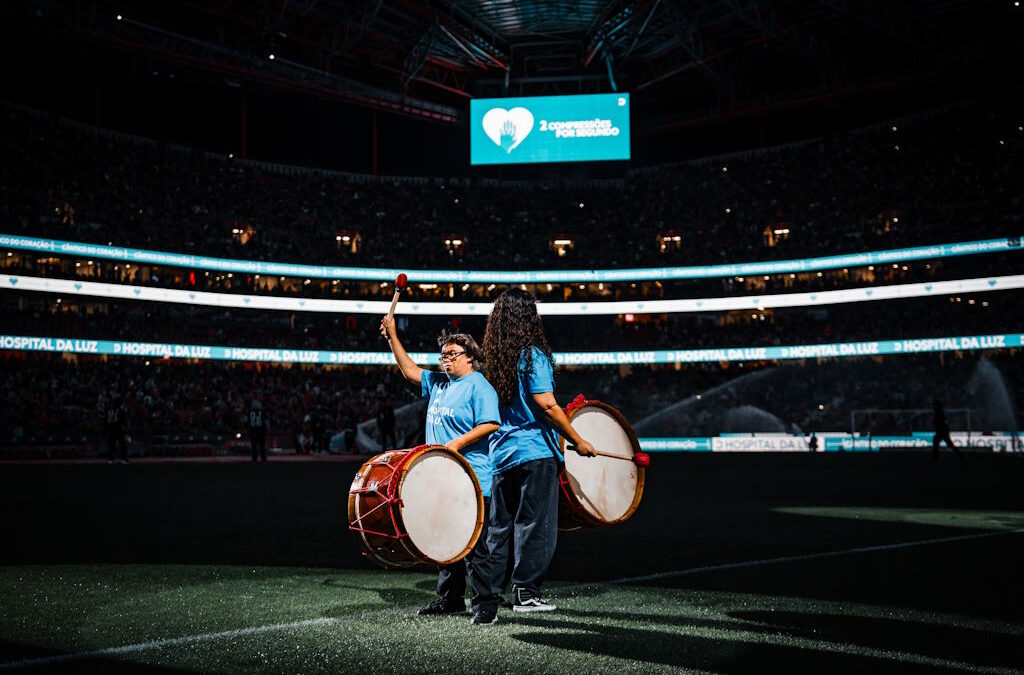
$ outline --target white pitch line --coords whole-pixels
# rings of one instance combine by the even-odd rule
[[[841,550],[698,567],[675,571],[567,586],[555,587],[560,591],[581,589],[605,585],[619,585],[715,571],[803,561],[861,553],[891,550],[1024,533],[1024,528],[1012,530],[974,534],[873,546],[859,547]],[[235,637],[247,636],[337,622],[340,619],[324,617],[294,622],[200,634],[162,640],[157,640],[90,651],[19,660],[0,664],[0,671],[49,665],[83,659],[130,654],[177,645]]]
[[[44,657],[24,659],[0,664],[0,670],[6,670],[44,666],[70,661],[109,656],[117,656],[184,644],[230,638],[247,636],[305,627],[329,624],[339,620],[335,618],[325,617],[314,619],[278,624],[191,635],[170,639],[158,640],[88,651]]]

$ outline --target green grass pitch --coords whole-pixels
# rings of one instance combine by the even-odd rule
[[[655,455],[643,504],[634,519],[616,528],[562,534],[546,591],[558,611],[527,615],[501,610],[496,626],[474,627],[465,616],[421,618],[414,611],[432,599],[435,575],[428,571],[399,572],[378,570],[360,557],[347,532],[344,501],[356,464],[0,465],[0,510],[4,531],[0,571],[0,672],[190,673],[681,672],[734,673],[1024,673],[1024,544],[1024,462],[1013,456],[970,455],[962,466],[950,457],[930,466],[924,453],[875,455],[723,456]]]

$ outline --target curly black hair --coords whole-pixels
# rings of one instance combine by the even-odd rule
[[[538,347],[550,363],[554,372],[554,361],[551,349],[546,339],[533,295],[518,288],[509,288],[496,299],[487,322],[483,345],[483,349],[488,368],[487,378],[495,389],[501,404],[510,405],[518,393],[519,373],[517,369],[520,355],[525,353],[527,373],[533,369],[533,358],[532,347]]]

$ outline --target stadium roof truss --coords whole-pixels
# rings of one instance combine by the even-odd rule
[[[655,90],[665,127],[695,119],[831,97],[840,99],[858,91],[878,91],[940,76],[951,60],[978,62],[980,57],[1020,50],[1019,39],[992,37],[1001,16],[999,3],[962,0],[817,0],[803,2],[768,0],[308,0],[185,0],[171,3],[148,0],[40,0],[20,9],[24,15],[42,12],[48,20],[25,23],[66,47],[69,39],[99,50],[127,50],[150,60],[192,68],[240,85],[302,90],[371,107],[448,123],[461,122],[469,97]],[[0,19],[19,10],[0,9]]]

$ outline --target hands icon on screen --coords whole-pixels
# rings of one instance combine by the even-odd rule
[[[506,120],[501,129],[500,140],[500,147],[506,151],[506,153],[510,153],[514,144],[515,144],[516,136],[515,132],[516,130],[514,123],[510,120]]]

